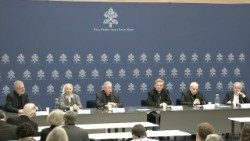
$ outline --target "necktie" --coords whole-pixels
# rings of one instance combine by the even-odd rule
[[[158,93],[157,98],[157,105],[158,107],[161,102],[161,97],[160,93]]]

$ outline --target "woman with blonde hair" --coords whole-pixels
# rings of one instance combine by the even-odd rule
[[[42,130],[41,133],[41,137],[40,141],[45,141],[47,136],[54,128],[58,126],[63,125],[64,121],[63,119],[64,113],[62,110],[56,109],[52,111],[47,117],[47,121],[51,126]]]
[[[75,94],[73,90],[74,88],[72,84],[68,83],[63,86],[63,90],[61,96],[59,98],[59,108],[63,110],[77,110],[81,108],[82,108],[81,100],[79,96],[80,95]]]
[[[68,141],[68,137],[66,131],[61,127],[57,127],[53,129],[49,134],[46,139],[46,141]]]

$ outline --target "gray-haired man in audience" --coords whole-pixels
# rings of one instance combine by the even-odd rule
[[[65,124],[63,127],[65,130],[68,136],[69,141],[89,141],[89,137],[87,132],[83,129],[78,127],[75,125],[77,117],[77,114],[73,111],[67,111],[64,116],[64,120]]]

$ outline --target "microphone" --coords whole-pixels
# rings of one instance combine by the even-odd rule
[[[169,98],[171,103],[170,105],[173,105],[173,101],[171,97],[168,95]]]
[[[203,96],[201,94],[201,104],[203,105],[207,103]]]
[[[42,111],[44,109],[42,109],[40,104],[36,103],[34,103],[36,107],[37,112],[38,111]]]

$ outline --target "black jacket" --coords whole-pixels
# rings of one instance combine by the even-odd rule
[[[34,128],[35,132],[36,130],[36,135],[38,131],[38,124],[31,120],[28,116],[24,115],[21,115],[17,117],[9,118],[7,119],[7,123],[18,126],[19,125],[23,123],[27,123],[31,124]]]
[[[202,106],[203,105],[207,103],[207,102],[203,95],[202,96],[201,92],[198,91],[195,95],[192,95],[190,90],[188,90],[188,91],[184,93],[185,92],[181,93],[181,105],[193,105],[193,103],[195,99],[199,99],[199,100]]]
[[[23,106],[27,103],[29,103],[28,95],[24,94],[20,96],[14,91],[12,91],[12,93],[7,95],[6,99],[6,103],[5,107],[7,112],[11,112],[18,113],[18,110],[23,108]],[[19,103],[18,98],[21,98],[21,102],[20,105],[22,106],[18,107]]]
[[[4,121],[0,121],[0,141],[12,140],[16,140],[18,139],[16,133],[16,129],[17,127],[13,125],[9,124]]]
[[[170,97],[170,93],[169,90],[165,89],[164,89],[159,93],[155,90],[157,89],[154,89],[148,92],[147,105],[150,106],[154,106],[158,107],[160,103],[163,103],[164,102],[168,104],[169,105],[173,104],[172,103],[172,101]]]
[[[234,91],[230,91],[228,92],[227,92],[223,101],[224,105],[225,104],[229,101],[233,102],[234,98]],[[247,97],[247,95],[244,99],[242,96],[239,96],[239,103],[248,103],[249,101]]]
[[[83,129],[78,127],[73,124],[69,124],[62,127],[65,129],[65,130],[68,136],[69,141],[89,141],[89,137],[87,132]]]
[[[55,125],[51,125],[50,127],[43,129],[42,130],[40,136],[41,136],[40,141],[46,141],[46,139],[48,135],[56,126]]]
[[[104,108],[104,107],[109,101],[103,89],[101,92],[100,90],[100,92],[96,94],[96,100],[97,108]],[[109,96],[110,96],[110,102],[113,102],[119,104],[116,106],[121,107],[123,106],[119,99],[118,95],[116,93],[112,92]]]

